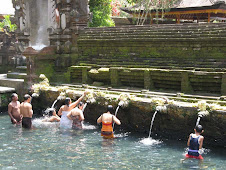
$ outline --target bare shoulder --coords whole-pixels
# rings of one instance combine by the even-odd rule
[[[11,101],[8,105],[8,106],[12,107],[12,103]]]

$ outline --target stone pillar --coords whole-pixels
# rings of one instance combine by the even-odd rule
[[[89,83],[88,71],[92,68],[89,66],[83,66],[82,69],[82,83],[86,84]]]
[[[147,89],[153,90],[154,89],[154,85],[153,81],[151,77],[151,74],[149,73],[151,73],[149,69],[145,69],[144,72],[144,88]]]
[[[222,77],[221,90],[221,95],[226,95],[226,73],[224,73],[223,75],[222,73]]]
[[[121,80],[120,82],[119,72],[122,68],[115,67],[111,67],[110,69],[110,73],[111,85],[113,87],[117,87],[121,86]]]
[[[192,87],[190,83],[189,77],[189,73],[188,75],[189,72],[182,72],[181,75],[181,91],[185,93],[192,93],[193,91]]]

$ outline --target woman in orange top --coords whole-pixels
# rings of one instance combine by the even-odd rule
[[[108,105],[107,109],[107,113],[103,113],[97,120],[97,123],[102,123],[101,136],[103,136],[103,137],[108,139],[110,138],[114,138],[113,130],[112,125],[114,122],[118,125],[122,124],[121,123],[119,119],[117,119],[114,115],[110,114],[113,113],[113,107],[112,105]]]

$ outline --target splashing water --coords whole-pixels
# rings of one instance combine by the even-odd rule
[[[115,114],[115,118],[117,115],[117,113],[119,109],[120,105],[118,105],[118,107],[116,109]],[[113,124],[113,128],[114,130],[115,121]]]
[[[162,143],[162,141],[153,139],[149,137],[147,138],[145,138],[140,141],[140,143],[144,144],[145,145],[156,145]]]
[[[154,122],[155,117],[158,111],[157,112],[157,109],[153,115],[150,127],[149,135],[148,138],[150,138],[153,124]]]
[[[199,125],[200,119],[201,121],[201,117],[198,117],[196,122],[196,126]]]
[[[83,107],[82,111],[83,113],[87,105],[87,103],[85,103]]]
[[[115,112],[115,116],[117,116],[117,115],[120,105],[117,106],[119,107],[117,107]]]
[[[30,96],[35,97],[39,97],[39,94],[35,93],[34,93]]]
[[[48,119],[48,116],[46,116],[42,118],[36,118],[32,121],[32,125],[35,127],[42,128],[58,128],[59,126],[59,122],[49,122],[44,120]]]
[[[82,125],[83,129],[87,130],[91,130],[96,129],[96,126],[92,125],[82,122]]]
[[[38,44],[31,47],[33,48],[33,49],[37,51],[39,51],[43,49],[43,48],[47,46],[43,44]]]
[[[124,133],[113,135],[117,138],[128,137],[130,133],[131,132],[126,132]]]
[[[54,108],[54,106],[58,100],[57,98],[53,103],[51,107],[52,108]]]

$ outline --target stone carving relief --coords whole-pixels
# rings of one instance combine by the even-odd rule
[[[47,27],[47,31],[49,35],[50,45],[53,45],[57,47],[57,52],[61,53],[65,51],[66,53],[70,53],[70,48],[72,43],[77,41],[72,39],[78,37],[71,34],[78,34],[78,30],[83,28],[87,25],[89,18],[90,12],[89,14],[88,0],[46,0],[48,6],[46,9],[49,11],[46,11],[48,18],[46,21],[48,26]],[[31,5],[30,0],[12,0],[14,5],[16,17],[17,21],[18,29],[17,35],[19,35],[19,41],[28,41],[25,43],[27,46],[29,41],[28,37],[32,33],[30,19],[32,12],[35,8],[28,5]]]

